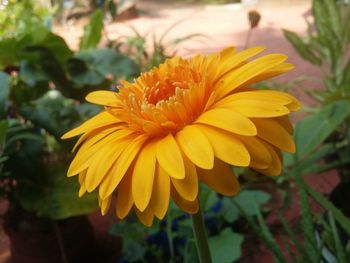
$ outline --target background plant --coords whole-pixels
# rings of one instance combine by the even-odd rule
[[[97,49],[96,47],[101,37],[101,25],[103,17],[98,9],[92,17],[90,24],[86,26],[78,52],[72,51],[61,37],[51,32],[49,24],[45,24],[42,19],[34,19],[24,23],[20,12],[13,19],[13,26],[23,22],[26,28],[13,34],[5,34],[0,36],[0,68],[4,71],[0,72],[1,91],[0,96],[0,112],[2,120],[0,125],[1,181],[1,194],[3,198],[9,198],[12,207],[19,207],[36,215],[57,219],[90,212],[96,208],[95,195],[89,195],[85,198],[79,199],[77,195],[78,183],[73,180],[66,179],[66,173],[71,156],[70,152],[71,142],[64,142],[59,138],[64,132],[76,126],[84,120],[98,112],[100,108],[83,102],[85,95],[93,89],[111,89],[119,78],[130,78],[139,74],[139,68],[132,60],[111,48]],[[26,10],[28,16],[39,16],[36,8]],[[24,1],[19,3],[26,7],[33,1]],[[4,12],[10,16],[13,12]],[[10,9],[15,7],[8,5]]]

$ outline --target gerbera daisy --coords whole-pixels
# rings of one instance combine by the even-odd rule
[[[276,76],[294,68],[291,64],[285,63],[287,56],[280,54],[269,54],[253,60],[251,58],[265,49],[261,47],[251,48],[238,53],[231,47],[216,54],[206,56],[200,55],[187,59],[176,57],[167,60],[157,68],[143,74],[132,83],[123,80],[118,87],[118,92],[108,91],[96,91],[89,94],[86,98],[89,102],[105,106],[105,110],[76,128],[65,134],[62,138],[68,138],[82,134],[73,150],[78,150],[68,170],[68,176],[78,175],[81,186],[79,195],[98,189],[100,206],[103,214],[107,213],[112,199],[116,199],[116,216],[123,219],[133,208],[142,223],[149,226],[155,217],[162,219],[167,211],[170,198],[183,210],[191,214],[198,212],[198,189],[199,180],[223,195],[235,195],[239,189],[239,184],[230,166],[249,167],[265,175],[276,176],[281,172],[281,150],[294,153],[295,147],[292,136],[293,129],[288,118],[289,113],[300,108],[299,102],[293,97],[283,92],[250,88],[251,84]]]

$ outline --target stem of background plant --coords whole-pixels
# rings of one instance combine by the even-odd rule
[[[250,27],[247,33],[245,45],[245,49],[247,49],[249,47],[250,39],[252,31],[252,27],[251,29]]]
[[[168,243],[170,252],[170,256],[169,263],[171,263],[175,261],[175,255],[173,243],[172,228],[172,221],[171,212],[169,211],[167,216],[167,220],[166,231],[168,239]]]
[[[64,244],[61,231],[58,226],[56,221],[54,220],[52,220],[52,222],[54,230],[57,240],[59,247],[59,249],[61,257],[62,263],[68,263],[68,262],[64,246]]]
[[[199,209],[197,213],[192,215],[191,215],[193,231],[194,233],[195,241],[199,258],[201,263],[212,263],[212,260],[209,248],[207,235],[206,228],[204,223],[203,214],[200,207],[199,203]],[[199,201],[197,202],[200,203]]]

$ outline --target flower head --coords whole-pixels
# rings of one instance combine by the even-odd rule
[[[198,209],[197,195],[199,180],[223,195],[235,195],[239,189],[239,184],[230,166],[249,167],[265,175],[276,176],[281,172],[281,150],[294,153],[295,147],[292,137],[293,129],[288,118],[289,113],[300,108],[299,102],[293,97],[285,93],[277,91],[252,89],[250,85],[291,70],[293,66],[285,62],[287,56],[280,54],[271,54],[252,60],[252,57],[263,51],[260,46],[237,53],[233,47],[225,49],[219,53],[207,56],[199,55],[189,59],[175,57],[166,61],[157,68],[143,74],[132,83],[125,81],[118,88],[119,92],[105,91],[92,92],[86,98],[89,102],[105,106],[105,110],[63,136],[67,138],[82,134],[74,149],[77,153],[68,170],[68,176],[78,175],[81,186],[80,195],[98,188],[100,204],[103,215],[108,211],[112,198],[116,199],[116,216],[123,219],[133,208],[144,225],[151,225],[154,217],[162,219],[167,211],[170,198],[182,209],[189,213],[196,213]]]

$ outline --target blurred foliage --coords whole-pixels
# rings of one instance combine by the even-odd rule
[[[0,2],[0,39],[3,38],[14,37],[20,35],[24,33],[28,30],[34,30],[36,25],[41,24],[46,25],[49,29],[51,26],[51,17],[57,9],[55,7],[51,12],[45,7],[41,5],[38,1],[26,0],[7,0]]]
[[[95,89],[111,89],[120,78],[132,78],[139,74],[139,67],[132,60],[111,48],[96,49],[100,39],[103,22],[100,11],[96,11],[86,28],[80,44],[81,50],[75,52],[68,47],[64,39],[50,31],[42,17],[42,10],[34,7],[35,1],[11,1],[4,11],[9,17],[1,17],[2,21],[12,21],[13,29],[9,27],[0,34],[0,104],[0,182],[0,197],[8,198],[12,206],[18,206],[38,216],[60,219],[75,215],[84,214],[96,209],[97,203],[95,193],[78,199],[79,184],[76,179],[67,179],[66,174],[71,158],[72,141],[63,141],[59,138],[66,132],[100,111],[100,107],[82,102],[87,93]]]
[[[127,56],[132,58],[137,64],[141,66],[141,71],[147,71],[157,66],[162,63],[168,58],[172,57],[176,55],[176,47],[180,44],[188,40],[195,38],[202,37],[206,37],[202,34],[195,33],[173,39],[166,41],[167,37],[172,30],[186,20],[181,20],[174,23],[167,28],[157,37],[155,33],[150,37],[151,31],[143,35],[135,28],[131,26],[130,27],[134,34],[134,36],[126,36],[116,40],[110,42],[109,46],[114,48],[120,52],[124,52]]]
[[[348,153],[350,152],[350,113],[348,107],[350,100],[350,59],[348,55],[350,46],[350,4],[346,1],[324,0],[313,0],[312,9],[313,22],[308,24],[308,33],[307,37],[303,38],[290,31],[284,30],[284,35],[303,58],[321,69],[322,73],[322,79],[324,88],[321,90],[312,90],[306,91],[310,96],[320,102],[321,108],[317,113],[314,118],[315,123],[302,122],[305,124],[299,126],[303,131],[297,131],[297,136],[302,136],[306,137],[311,135],[315,139],[322,137],[326,142],[331,151],[323,156],[330,167],[337,168],[341,178],[345,182],[350,181],[350,174]],[[318,121],[320,125],[317,130],[311,130],[311,125],[315,125]],[[302,143],[298,145],[301,149],[309,147]],[[328,127],[335,127],[330,134]],[[339,107],[332,107],[337,104]]]
[[[323,79],[325,90],[317,92],[310,91],[309,95],[324,104],[327,104],[340,99],[350,99],[350,91],[349,87],[350,79],[350,60],[347,55],[350,45],[350,32],[349,28],[350,20],[350,6],[341,1],[329,0],[314,0],[312,7],[313,22],[308,22],[308,34],[304,39],[295,33],[287,30],[283,31],[285,36],[288,40],[302,57],[309,62],[322,68],[324,75]]]
[[[171,202],[166,219],[161,222],[157,221],[149,228],[142,225],[135,219],[132,218],[128,221],[123,221],[116,224],[110,229],[110,234],[119,236],[123,238],[123,262],[184,262],[188,263],[199,262],[193,236],[191,218],[185,213]],[[209,244],[213,258],[213,263],[229,263],[238,260],[241,256],[241,249],[244,239],[244,234],[238,219],[242,216],[242,212],[235,207],[233,203],[239,203],[244,208],[244,212],[252,216],[258,215],[255,209],[256,206],[268,213],[268,209],[262,207],[270,200],[270,195],[262,191],[256,190],[243,190],[237,197],[226,197],[220,196],[204,185],[201,185],[200,199],[202,208],[205,211],[204,218],[207,227],[209,238]]]
[[[279,218],[283,233],[277,239],[272,229],[266,224],[260,211],[256,207],[257,215],[256,219],[246,214],[241,210],[250,226],[264,244],[272,253],[276,262],[280,263],[291,262],[295,263],[308,262],[337,262],[345,263],[350,261],[349,236],[349,232],[350,220],[323,196],[308,186],[302,179],[301,174],[298,174],[297,185],[299,194],[303,197],[300,201],[301,213],[300,221],[295,225],[288,223],[286,218],[280,214]],[[328,211],[324,216],[312,212],[308,199],[308,194],[319,204]],[[240,210],[241,208],[240,204],[235,204]],[[344,234],[348,238],[344,239]]]

